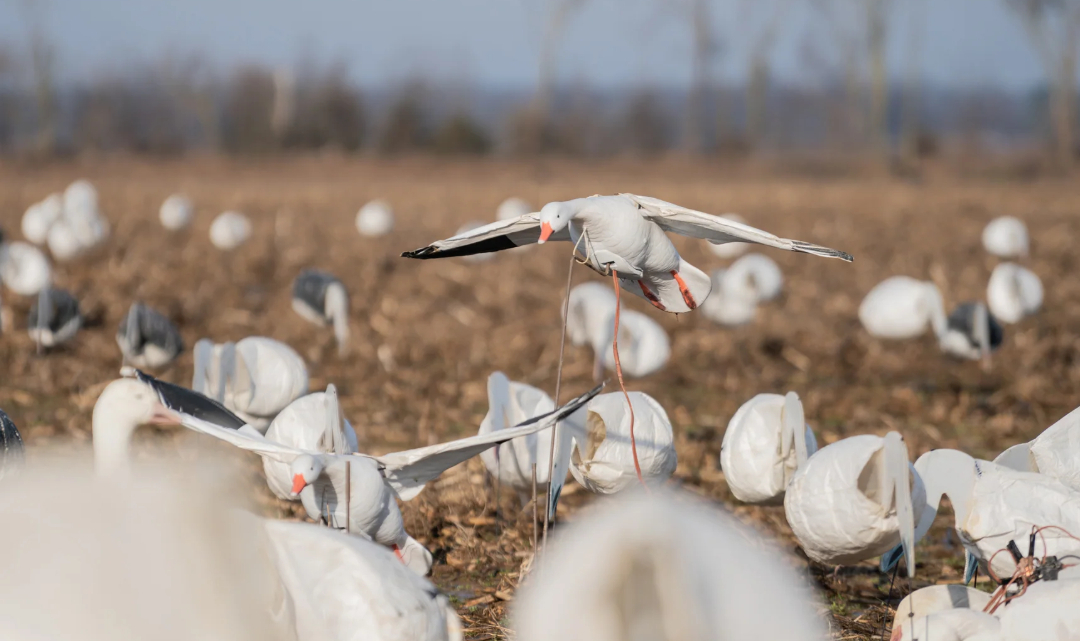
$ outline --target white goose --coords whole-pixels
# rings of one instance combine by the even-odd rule
[[[268,440],[303,451],[345,454],[356,452],[358,447],[356,434],[351,424],[342,417],[335,386],[330,384],[324,392],[317,392],[303,396],[291,403],[274,418],[265,434]],[[293,491],[293,476],[288,465],[269,457],[263,457],[263,464],[268,486],[277,497],[286,500],[296,500]]]
[[[834,565],[851,564],[883,554],[900,542],[906,559],[909,577],[914,575],[914,506],[924,504],[925,490],[918,474],[912,472],[905,443],[897,432],[889,432],[886,436],[860,435],[841,440],[822,448],[797,470],[787,488],[784,503],[787,520],[807,556],[817,562]]]
[[[519,641],[613,641],[623,639],[677,639],[681,641],[702,641],[720,639],[807,641],[827,638],[823,622],[816,612],[817,598],[788,565],[780,561],[781,553],[761,544],[761,534],[753,532],[727,514],[685,493],[662,490],[646,496],[641,493],[613,500],[560,530],[545,555],[543,568],[522,585],[510,615]]]
[[[675,471],[677,460],[671,423],[663,407],[652,397],[641,392],[630,392],[637,456],[631,445],[631,414],[624,394],[617,392],[598,396],[588,404],[584,417],[576,417],[560,426],[560,434],[572,434],[577,443],[570,456],[570,470],[575,479],[589,491],[601,494],[617,493],[638,482],[638,476],[646,484],[657,485],[668,479]]]
[[[298,275],[293,284],[292,305],[295,312],[311,323],[324,327],[331,325],[337,342],[339,355],[343,355],[347,352],[349,335],[349,296],[344,284],[334,275],[316,270],[304,270]]]
[[[795,240],[782,239],[763,231],[715,216],[677,206],[654,198],[622,194],[614,196],[596,196],[546,204],[539,214],[532,213],[476,228],[411,252],[405,252],[402,256],[423,259],[481,254],[549,240],[573,241],[586,257],[589,266],[603,275],[617,277],[622,288],[650,301],[658,309],[675,313],[690,311],[705,301],[712,288],[708,276],[682,259],[665,232],[705,239],[717,244],[741,241],[850,261],[851,257],[846,253]]]
[[[220,250],[229,251],[236,249],[248,241],[252,234],[252,225],[248,218],[239,212],[231,211],[226,211],[215,218],[211,224],[209,231],[211,243]]]
[[[363,205],[356,215],[355,224],[360,235],[367,237],[378,237],[388,234],[393,230],[395,219],[393,209],[386,200],[377,199]]]
[[[575,286],[570,293],[567,321],[567,334],[574,346],[590,346],[594,353],[594,378],[600,380],[604,368],[615,371],[615,363],[613,347],[613,320],[616,308],[616,298],[611,289],[597,282],[589,282]],[[670,341],[665,330],[648,316],[632,310],[623,309],[620,313],[619,347],[621,368],[626,375],[636,378],[647,376],[663,368],[671,356]]]
[[[789,392],[784,396],[773,394],[759,394],[743,404],[729,422],[722,441],[720,464],[729,487],[737,499],[747,503],[770,504],[782,504],[787,485],[795,473],[817,449],[817,442],[813,432],[805,422],[802,403],[794,392]]]
[[[308,391],[308,370],[302,358],[287,344],[265,337],[248,337],[236,343],[215,344],[207,339],[200,340],[194,347],[194,375],[192,389],[217,400],[258,430],[265,431],[275,416],[287,406]]]
[[[545,430],[534,434],[513,440],[481,453],[480,457],[490,475],[516,492],[523,507],[529,502],[532,489],[533,472],[535,468],[538,495],[546,492],[548,483],[548,471],[550,466],[552,430]],[[543,391],[527,384],[511,381],[501,372],[494,372],[488,378],[488,393],[489,409],[480,425],[478,435],[484,435],[506,429],[539,415],[546,414],[554,409],[554,400]],[[561,470],[564,480],[567,471],[565,465]]]
[[[1039,473],[1059,481],[1074,491],[1080,494],[1080,408],[1077,408],[1056,422],[1031,441],[1013,446],[1007,449],[994,459],[994,463],[1018,471]]]
[[[1017,258],[1027,256],[1029,252],[1029,238],[1028,231],[1024,223],[1017,218],[1010,216],[1002,216],[991,221],[984,229],[982,235],[982,242],[987,252],[1001,258]]]
[[[23,296],[36,296],[40,291],[49,287],[52,276],[51,269],[48,259],[42,251],[30,244],[21,242],[5,243],[0,237],[0,282],[16,293]]]
[[[1034,272],[1013,263],[1001,263],[992,271],[987,288],[987,304],[992,314],[1002,322],[1013,324],[1036,313],[1042,305],[1044,293],[1041,281]]]
[[[926,453],[916,461],[915,468],[925,487],[925,502],[915,501],[918,515],[914,541],[920,540],[929,530],[936,516],[942,496],[948,496],[955,514],[955,528],[967,552],[988,565],[998,577],[1011,577],[1017,564],[1008,552],[996,554],[1014,540],[1025,554],[1033,527],[1053,526],[1042,531],[1035,541],[1035,555],[1080,555],[1080,541],[1066,534],[1080,532],[1080,496],[1058,481],[1043,475],[1016,471],[991,462],[978,460],[960,451],[943,449]],[[895,550],[882,558],[882,570],[890,569],[899,552]]]
[[[189,227],[194,217],[194,205],[188,197],[182,194],[174,194],[166,198],[159,210],[159,219],[163,227],[170,231],[179,231]]]

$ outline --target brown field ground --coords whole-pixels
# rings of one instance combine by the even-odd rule
[[[6,296],[15,328],[0,338],[0,404],[22,429],[30,452],[46,445],[88,447],[93,400],[121,365],[114,330],[131,301],[138,297],[177,320],[189,348],[201,336],[229,341],[260,334],[287,341],[307,359],[316,391],[333,381],[366,452],[388,451],[474,433],[486,410],[486,378],[494,369],[553,393],[559,349],[559,317],[569,246],[547,246],[498,256],[490,263],[406,260],[398,254],[450,235],[467,220],[492,220],[497,203],[514,194],[536,203],[598,193],[634,191],[714,213],[740,212],[753,226],[847,251],[855,256],[855,264],[766,250],[785,270],[785,295],[745,328],[722,330],[697,313],[678,317],[657,312],[635,297],[626,301],[660,321],[672,337],[673,359],[661,373],[628,384],[657,398],[676,426],[679,462],[674,483],[702,495],[779,540],[797,569],[805,570],[780,508],[742,507],[731,496],[716,463],[725,426],[739,405],[758,392],[798,391],[822,443],[861,433],[901,430],[913,457],[933,447],[956,447],[985,458],[1038,433],[1078,404],[1080,385],[1080,283],[1075,245],[1080,236],[1080,192],[1065,178],[1026,181],[930,175],[917,182],[841,172],[809,177],[715,164],[558,161],[351,160],[331,157],[288,160],[166,160],[98,159],[48,165],[0,164],[0,225],[16,240],[25,207],[82,176],[95,182],[114,232],[105,249],[58,268],[57,283],[78,295],[90,323],[73,344],[38,359],[24,330],[30,300]],[[855,317],[861,297],[884,277],[902,273],[939,282],[948,305],[981,297],[994,262],[981,248],[980,232],[990,218],[1007,212],[1028,221],[1034,252],[1028,263],[1048,285],[1043,312],[1010,328],[990,371],[943,357],[930,337],[898,345],[868,338]],[[451,472],[403,508],[410,532],[437,555],[433,579],[457,604],[473,639],[504,637],[508,602],[531,550],[532,521],[506,496],[501,522],[478,460]],[[810,568],[837,638],[876,638],[888,624],[890,583],[868,562],[833,573],[831,568]],[[307,324],[289,309],[291,280],[305,266],[337,273],[350,290],[354,351],[339,360],[330,333]],[[963,551],[942,519],[919,549],[918,585],[959,581]],[[213,216],[229,208],[250,214],[255,237],[232,256],[211,247],[206,234]],[[388,198],[398,214],[397,229],[382,240],[362,239],[352,224],[358,206],[375,197]],[[170,236],[156,221],[160,201],[177,190],[196,201],[197,220],[189,232]],[[591,387],[591,353],[567,347],[563,398]],[[299,517],[300,512],[268,494],[255,456],[248,457],[252,491],[267,515]],[[699,240],[677,239],[683,256],[706,271],[722,265]],[[567,522],[592,498],[570,482],[558,516]],[[188,385],[192,368],[190,351],[160,377]],[[150,431],[137,440],[169,449],[188,435]],[[600,278],[579,266],[574,282]],[[912,586],[898,579],[892,603]]]

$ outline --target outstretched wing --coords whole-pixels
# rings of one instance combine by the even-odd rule
[[[120,375],[135,378],[151,387],[165,406],[171,410],[199,418],[222,427],[237,429],[247,423],[219,403],[199,392],[163,381],[132,367],[123,367]]]
[[[664,230],[687,236],[705,239],[715,244],[738,242],[754,243],[785,250],[806,253],[824,257],[838,258],[851,263],[854,258],[848,253],[797,240],[785,239],[759,229],[724,218],[689,209],[654,198],[629,194],[621,194],[636,203],[644,217],[660,226]]]
[[[500,251],[538,242],[540,231],[539,213],[528,213],[515,218],[499,221],[469,230],[444,240],[440,240],[419,249],[402,253],[402,257],[422,259],[453,257]],[[550,240],[570,241],[570,236],[567,227],[551,236]]]
[[[602,391],[603,383],[584,394],[570,401],[556,410],[532,418],[512,428],[499,430],[432,446],[372,457],[379,462],[386,482],[392,487],[401,499],[408,500],[416,496],[428,482],[432,481],[446,470],[474,456],[487,449],[516,438],[529,435],[550,427],[574,413]]]
[[[305,453],[314,454],[289,447],[267,439],[251,427],[246,425],[238,429],[229,429],[190,415],[178,412],[181,424],[194,431],[214,437],[227,442],[239,448],[250,451],[283,463],[289,463],[297,457]]]

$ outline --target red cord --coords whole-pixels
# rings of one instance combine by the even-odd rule
[[[636,441],[634,432],[635,420],[634,410],[624,383],[622,373],[617,344],[621,306],[620,295],[620,287],[616,270],[611,268],[616,298],[616,308],[614,324],[613,351],[617,376],[621,390],[626,398],[630,413],[630,437],[634,464],[637,477],[642,486],[647,488],[642,475],[636,447]]]

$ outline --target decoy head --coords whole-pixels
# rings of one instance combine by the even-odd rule
[[[539,237],[538,244],[543,244],[556,232],[560,231],[567,226],[572,216],[572,212],[567,203],[561,202],[551,202],[544,206],[540,212],[541,232]]]
[[[320,459],[311,455],[305,454],[296,458],[290,466],[290,470],[293,480],[291,496],[296,497],[309,484],[315,481],[323,473],[324,465]]]
[[[180,416],[167,408],[149,385],[133,378],[121,378],[110,383],[99,396],[94,407],[92,417],[92,439],[96,466],[100,472],[108,473],[125,469],[127,465],[129,442],[134,431],[141,425],[176,425],[180,423]]]

